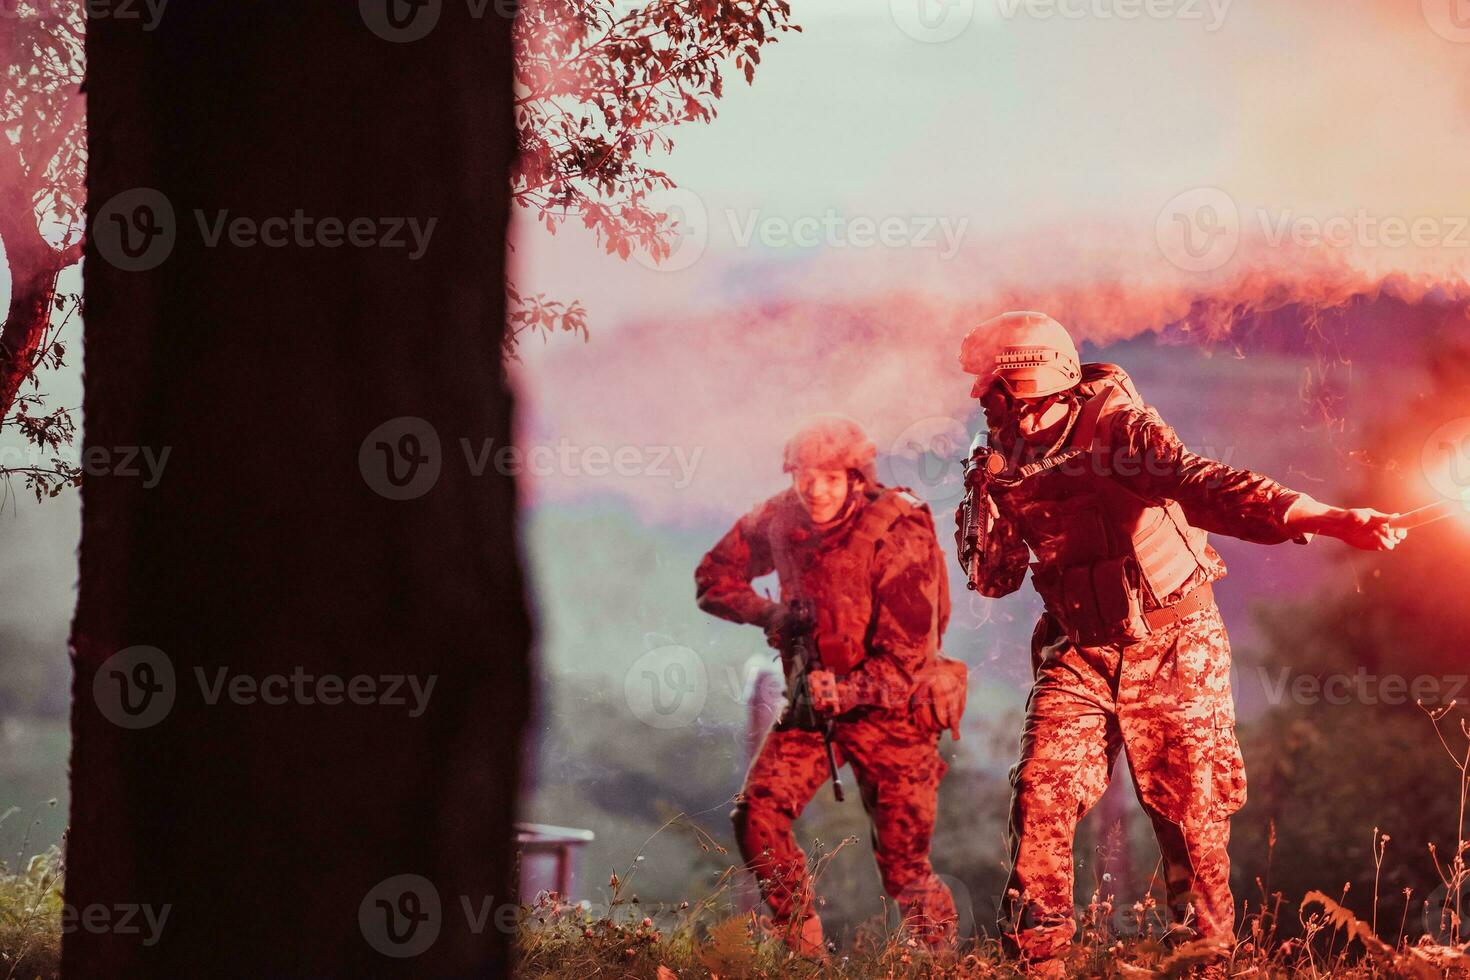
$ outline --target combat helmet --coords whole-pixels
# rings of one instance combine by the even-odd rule
[[[1076,346],[1065,327],[1045,314],[1032,311],[1012,311],[989,319],[970,331],[962,343],[960,362],[963,370],[978,377],[972,394],[978,397],[997,380],[1015,398],[1039,398],[1065,391],[1079,383],[1082,377],[1080,360]]]
[[[783,472],[794,472],[799,468],[840,469],[858,472],[869,485],[877,483],[876,464],[876,447],[858,424],[841,416],[828,415],[818,417],[803,426],[786,444],[783,455]]]

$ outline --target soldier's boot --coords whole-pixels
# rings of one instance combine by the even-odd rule
[[[897,885],[892,879],[893,868],[889,867],[882,868],[885,884],[895,899],[903,917],[903,924],[913,937],[933,950],[952,948],[956,939],[957,914],[952,894],[942,880],[924,863],[925,872],[916,880],[904,885]]]
[[[800,921],[796,920],[785,924],[782,928],[782,939],[788,949],[800,956],[818,962],[826,962],[828,958],[828,951],[825,943],[822,924],[819,916],[813,914]]]

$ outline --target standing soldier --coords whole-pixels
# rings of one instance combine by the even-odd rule
[[[732,817],[738,844],[771,910],[772,922],[790,948],[817,959],[825,955],[821,923],[814,910],[806,858],[792,834],[792,822],[842,762],[851,762],[873,828],[875,856],[886,890],[897,902],[910,929],[934,946],[952,937],[956,910],[949,890],[935,874],[928,859],[940,781],[947,767],[936,750],[940,731],[958,726],[964,695],[964,664],[939,657],[940,640],[949,616],[949,597],[944,563],[928,507],[905,490],[885,488],[875,480],[875,448],[855,423],[827,417],[801,430],[785,447],[784,470],[792,474],[792,486],[742,517],[703,559],[696,570],[697,602],[704,611],[738,623],[760,625],[783,659],[788,703],[752,762]],[[774,570],[778,573],[781,602],[756,594],[750,581]],[[800,649],[817,653],[810,665]]]
[[[1126,754],[1137,792],[1161,847],[1175,935],[1227,940],[1235,928],[1227,848],[1230,816],[1246,800],[1243,764],[1235,734],[1228,639],[1210,588],[1226,568],[1206,539],[1209,531],[1267,544],[1327,534],[1364,550],[1390,550],[1404,535],[1385,513],[1329,507],[1264,477],[1192,454],[1114,364],[1082,364],[1064,327],[1041,313],[1014,311],[984,322],[964,339],[961,367],[978,377],[971,394],[982,401],[989,432],[967,462],[967,496],[957,515],[959,554],[972,588],[996,598],[1018,590],[1029,566],[1046,610],[1033,635],[1034,684],[1028,699],[1019,761],[1012,771],[1011,877],[1003,904],[1002,930],[1025,958],[1057,965],[1073,936],[1073,839],[1077,821],[1102,795],[1120,747]]]

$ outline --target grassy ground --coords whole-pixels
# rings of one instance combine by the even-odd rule
[[[1067,961],[1046,972],[1026,969],[991,939],[968,940],[957,949],[933,954],[896,926],[893,914],[864,924],[819,962],[793,956],[757,917],[740,911],[740,873],[725,848],[682,814],[669,820],[654,837],[670,830],[689,834],[706,859],[724,868],[706,894],[673,905],[641,903],[635,890],[646,840],[626,870],[609,878],[605,906],[568,902],[549,892],[520,910],[518,975],[529,980],[585,980],[589,978],[651,978],[655,980],[728,980],[742,978],[971,980],[1042,975],[1111,978],[1211,976],[1291,980],[1470,977],[1470,875],[1466,817],[1470,810],[1470,722],[1443,724],[1454,705],[1427,711],[1435,733],[1459,773],[1460,823],[1453,855],[1429,848],[1443,888],[1424,907],[1424,936],[1408,930],[1408,892],[1393,941],[1394,923],[1379,923],[1379,879],[1390,836],[1374,831],[1372,913],[1366,922],[1342,905],[1344,897],[1309,891],[1294,907],[1281,894],[1262,894],[1245,906],[1236,938],[1231,944],[1170,943],[1159,897],[1151,892],[1137,902],[1098,894],[1078,913],[1079,934]],[[61,850],[52,847],[13,869],[0,863],[0,980],[58,977],[63,915]],[[848,838],[818,851],[811,872],[819,880],[857,839]],[[1463,739],[1464,749],[1452,748],[1450,738]]]
[[[1406,932],[1408,899],[1394,941],[1385,941],[1377,927],[1379,899],[1376,873],[1371,922],[1363,922],[1337,899],[1313,890],[1292,908],[1280,894],[1265,894],[1245,907],[1236,941],[1229,944],[1168,943],[1160,899],[1151,894],[1135,902],[1097,894],[1079,914],[1079,934],[1067,962],[1035,971],[1009,957],[995,939],[972,940],[953,951],[933,954],[883,920],[869,925],[821,964],[792,956],[752,915],[735,913],[731,892],[738,873],[732,866],[705,900],[656,910],[640,906],[632,887],[638,864],[609,880],[609,904],[604,910],[563,903],[548,894],[526,911],[520,936],[520,976],[537,980],[569,980],[593,977],[669,980],[796,977],[823,980],[842,978],[1003,978],[1033,975],[1115,978],[1142,977],[1361,978],[1470,978],[1470,910],[1461,904],[1470,893],[1470,840],[1466,839],[1466,815],[1470,792],[1470,723],[1443,724],[1453,705],[1425,711],[1460,776],[1460,821],[1454,855],[1439,855],[1430,847],[1443,887],[1440,898],[1425,904],[1425,923],[1433,934],[1416,936]],[[1381,873],[1390,836],[1374,831],[1374,870]],[[846,844],[822,853],[811,870],[818,879]],[[702,848],[726,855],[712,839],[696,837]],[[1452,749],[1448,738],[1464,738],[1464,750]]]
[[[867,925],[823,963],[792,956],[756,917],[733,911],[733,866],[704,900],[657,908],[642,907],[631,888],[637,869],[610,881],[612,905],[595,911],[548,894],[522,910],[518,975],[529,980],[584,980],[591,977],[672,980],[791,977],[812,980],[859,978],[1008,978],[1040,975],[1112,978],[1202,976],[1272,978],[1470,978],[1470,944],[1447,945],[1424,938],[1387,944],[1367,925],[1328,896],[1311,892],[1295,912],[1301,935],[1280,942],[1275,935],[1284,910],[1278,896],[1274,909],[1247,911],[1241,937],[1232,947],[1162,942],[1164,926],[1156,904],[1148,900],[1118,912],[1110,901],[1096,899],[1082,912],[1079,939],[1068,962],[1055,973],[1029,972],[991,940],[972,940],[954,951],[931,953],[901,931],[879,921]],[[6,980],[59,977],[63,871],[61,853],[53,847],[17,870],[0,868],[0,975]],[[1458,930],[1458,911],[1446,908],[1446,923],[1452,935]],[[819,875],[842,847],[829,852],[814,870]]]
[[[796,977],[811,980],[858,978],[1003,978],[1037,976],[1117,978],[1145,977],[1362,978],[1400,977],[1421,980],[1444,977],[1470,977],[1470,959],[1464,948],[1422,941],[1391,946],[1376,938],[1368,927],[1328,897],[1313,892],[1300,908],[1304,936],[1277,943],[1270,914],[1249,920],[1246,937],[1228,948],[1204,943],[1165,944],[1145,913],[1142,932],[1119,936],[1109,928],[1107,903],[1095,903],[1067,962],[1033,970],[1007,956],[994,940],[972,941],[954,952],[930,953],[902,933],[876,926],[860,931],[854,943],[820,963],[793,956],[750,915],[720,914],[711,902],[648,915],[635,908],[623,908],[609,915],[590,917],[580,908],[558,906],[553,897],[530,909],[520,939],[520,977],[538,980],[568,980],[594,977],[669,980]]]
[[[28,980],[59,977],[60,950],[62,930],[62,880],[64,875],[60,851],[54,847],[30,860],[23,869],[13,871],[0,864],[0,972],[8,980]]]
[[[1470,941],[1451,946],[1427,936],[1412,940],[1401,934],[1391,945],[1335,899],[1319,892],[1310,892],[1296,908],[1288,910],[1280,894],[1245,910],[1241,932],[1235,943],[1169,942],[1161,905],[1152,895],[1128,906],[1097,894],[1079,914],[1079,937],[1066,961],[1033,968],[1010,957],[996,939],[973,939],[952,950],[933,953],[892,923],[896,915],[866,924],[841,949],[829,942],[829,955],[821,962],[793,955],[756,915],[735,912],[734,886],[740,873],[732,865],[704,900],[653,909],[640,904],[633,886],[639,869],[636,863],[622,875],[614,874],[609,882],[610,904],[602,909],[562,902],[555,894],[543,894],[533,906],[525,908],[519,938],[519,976],[533,980],[568,980],[595,977],[667,980],[798,977],[813,980],[848,978],[1003,978],[1032,976],[1137,977],[1378,978],[1470,977]],[[1440,911],[1442,935],[1463,937],[1459,907],[1452,896]],[[819,856],[810,871],[818,880],[851,839]],[[1293,936],[1282,940],[1277,931],[1290,914]],[[714,841],[704,837],[700,846],[725,854]]]

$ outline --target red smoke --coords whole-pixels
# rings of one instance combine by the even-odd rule
[[[631,447],[655,451],[672,445],[697,461],[691,482],[682,488],[656,474],[600,478],[561,474],[538,480],[533,490],[552,499],[613,491],[674,521],[734,511],[781,486],[780,446],[808,415],[833,411],[860,421],[883,452],[902,452],[915,431],[958,430],[971,416],[970,381],[955,361],[960,339],[971,326],[1007,308],[1043,309],[1069,327],[1079,341],[1103,347],[1151,331],[1168,330],[1210,347],[1235,345],[1250,325],[1275,311],[1297,306],[1309,318],[1344,309],[1356,301],[1391,297],[1413,305],[1435,290],[1445,298],[1470,302],[1470,286],[1398,275],[1371,282],[1338,263],[1318,262],[1295,277],[1258,267],[1215,285],[1139,285],[1120,280],[1029,288],[1015,283],[969,299],[897,292],[869,298],[769,302],[671,323],[661,319],[630,323],[585,345],[566,344],[529,369],[534,410],[524,440],[533,443],[568,439],[580,446]]]
[[[885,217],[892,174],[956,189],[951,219],[967,218],[969,230],[957,256],[941,262],[932,251],[840,248],[770,254],[722,240],[723,205],[762,200],[759,174],[749,181],[715,169],[723,196],[708,193],[710,248],[693,267],[661,275],[575,245],[575,234],[558,235],[554,249],[539,229],[525,227],[520,285],[588,301],[593,339],[586,345],[557,338],[515,370],[526,397],[523,442],[701,452],[688,486],[654,475],[592,477],[559,473],[534,480],[529,499],[571,499],[612,491],[672,521],[731,514],[781,485],[780,445],[807,415],[835,411],[862,422],[882,450],[903,451],[912,433],[973,427],[968,380],[955,363],[960,339],[971,326],[1006,309],[1042,309],[1096,348],[1154,331],[1210,349],[1245,350],[1277,330],[1276,347],[1309,356],[1301,392],[1319,421],[1336,431],[1345,408],[1332,380],[1341,358],[1324,326],[1385,299],[1423,308],[1470,304],[1463,167],[1470,89],[1470,47],[1441,37],[1419,3],[1386,0],[1349,8],[1320,2],[1240,6],[1220,34],[1180,41],[1210,74],[1178,78],[1179,96],[1218,122],[1218,141],[1159,159],[1137,159],[1096,131],[1099,166],[1136,166],[1150,174],[1143,192],[1100,169],[1096,186],[1128,189],[1080,214],[1074,202],[1055,202],[1040,185],[1013,201],[967,180],[965,160],[923,158],[921,147],[865,164],[871,200],[842,200],[848,216]],[[1202,272],[1168,254],[1169,206],[1195,192],[1225,194],[1238,240],[1228,254]],[[1343,243],[1310,246],[1295,239],[1296,222],[1349,222],[1364,213],[1377,225]],[[1430,221],[1436,242],[1403,246],[1382,241],[1382,221]],[[945,91],[934,96],[964,125],[962,99]],[[669,174],[694,191],[703,184],[672,160]],[[1077,145],[1077,168],[1087,168],[1092,146]],[[1039,27],[1015,43],[1039,43]],[[1027,138],[997,131],[997,141]]]

